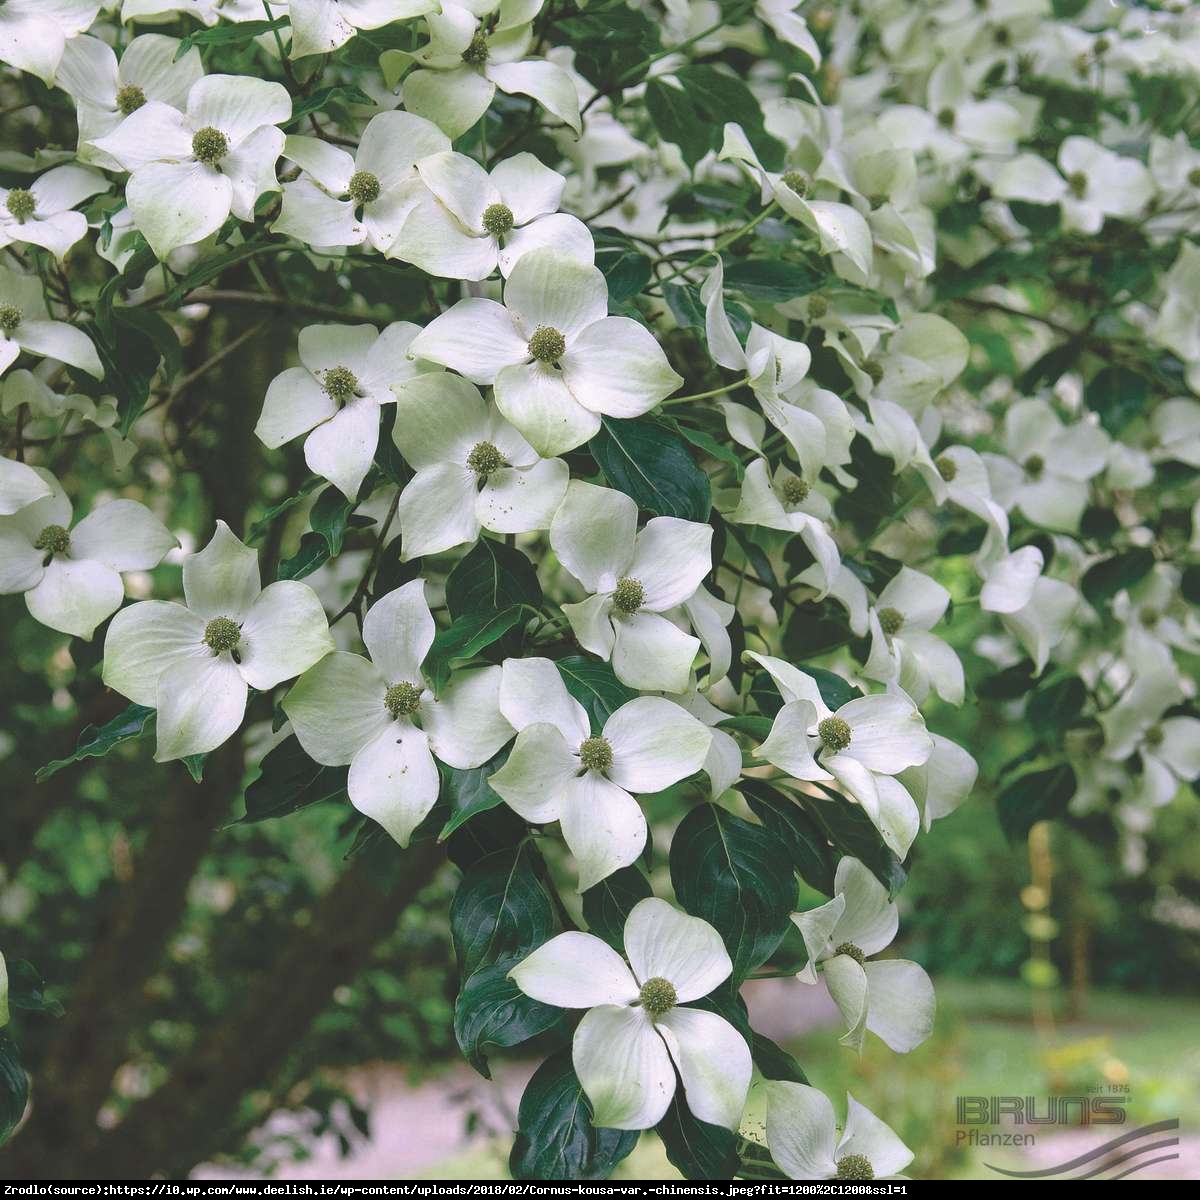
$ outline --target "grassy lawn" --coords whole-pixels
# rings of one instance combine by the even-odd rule
[[[823,1088],[840,1111],[846,1091],[890,1122],[917,1154],[909,1173],[915,1178],[996,1178],[982,1163],[998,1158],[997,1152],[956,1146],[955,1097],[961,1094],[1035,1096],[1044,1107],[1046,1094],[1086,1094],[1088,1089],[1110,1084],[1128,1084],[1128,1128],[1168,1117],[1180,1117],[1184,1134],[1200,1125],[1200,1046],[1194,1034],[1200,1027],[1200,1000],[1180,998],[1161,999],[1102,991],[1091,994],[1084,1019],[1070,1022],[1056,1015],[1052,1033],[1040,1037],[1030,1018],[1030,989],[1013,981],[938,980],[939,1012],[934,1036],[910,1056],[896,1056],[872,1036],[860,1059],[838,1045],[830,1029],[819,1030],[789,1045],[815,1085]],[[427,1178],[506,1179],[506,1146],[496,1144],[454,1158],[425,1173]],[[616,1177],[651,1179],[677,1178],[655,1138],[645,1137]]]

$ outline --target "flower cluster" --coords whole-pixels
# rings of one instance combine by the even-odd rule
[[[289,746],[345,785],[329,791],[402,847],[469,829],[540,888],[582,892],[583,932],[560,903],[528,913],[519,888],[480,918],[469,861],[451,914],[463,975],[456,1031],[466,1054],[545,1031],[569,1029],[569,1077],[592,1128],[740,1130],[731,1173],[851,1181],[896,1175],[913,1154],[853,1097],[840,1136],[831,1102],[751,1026],[738,991],[764,972],[828,986],[856,1052],[869,1032],[905,1054],[933,1031],[934,989],[918,964],[891,956],[904,863],[919,835],[968,800],[989,747],[953,741],[956,708],[986,701],[1029,734],[1025,748],[982,781],[1012,838],[1043,818],[1105,818],[1131,871],[1143,867],[1147,825],[1200,771],[1194,667],[1200,539],[1200,251],[1193,237],[1200,178],[1200,15],[1181,6],[861,0],[854,4],[647,2],[553,7],[538,0],[9,1],[0,5],[0,86],[62,93],[44,151],[6,156],[0,199],[0,368],[7,451],[0,461],[0,586],[48,628],[89,641],[102,626],[104,685],[155,714],[156,760],[192,769],[254,727],[271,746],[254,764],[290,812],[272,757]],[[241,537],[222,519],[201,551],[169,486],[221,377],[252,389],[254,442],[230,466],[263,465],[262,519]],[[72,505],[81,447],[102,431],[112,447],[115,485]],[[241,370],[258,308],[296,325],[270,367]],[[534,1076],[512,1169],[536,1177],[543,1090]],[[584,1175],[606,1175],[633,1142],[594,1138]],[[704,1171],[704,1153],[671,1148],[685,1174]],[[805,957],[787,958],[788,929],[799,930]],[[38,129],[35,102],[7,106]]]

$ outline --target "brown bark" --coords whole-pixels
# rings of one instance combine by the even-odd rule
[[[96,1139],[66,1162],[62,1144],[53,1167],[55,1178],[144,1179],[156,1174],[180,1175],[219,1149],[242,1096],[252,1089],[268,1086],[297,1042],[325,1008],[335,988],[353,979],[364,968],[375,945],[393,928],[400,913],[436,873],[445,856],[437,845],[422,843],[396,859],[397,877],[382,886],[366,864],[357,859],[318,903],[309,922],[295,933],[249,992],[243,1004],[175,1066],[167,1082],[151,1096],[134,1106],[114,1132]]]
[[[209,758],[203,782],[197,786],[177,763],[178,785],[166,796],[153,817],[144,846],[128,882],[100,926],[92,954],[68,1001],[66,1015],[36,1072],[33,1113],[12,1150],[18,1168],[32,1172],[41,1164],[51,1173],[34,1177],[53,1178],[66,1143],[85,1144],[97,1135],[96,1114],[108,1096],[114,1074],[126,1057],[129,1036],[145,1014],[144,981],[154,972],[186,906],[187,887],[238,790],[242,768],[241,745],[234,740]]]

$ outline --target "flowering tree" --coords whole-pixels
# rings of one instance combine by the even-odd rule
[[[873,1035],[904,1054],[932,1032],[934,989],[917,964],[887,956],[914,844],[934,820],[986,793],[1014,840],[1039,821],[1104,814],[1136,871],[1147,824],[1200,769],[1200,726],[1193,695],[1200,512],[1199,14],[1187,5],[1065,0],[809,3],[786,0],[442,0],[10,0],[0,6],[0,88],[20,134],[0,162],[0,348],[6,452],[0,463],[0,588],[69,640],[66,653],[129,705],[95,723],[41,777],[143,737],[161,772],[245,789],[245,821],[273,819],[315,803],[343,806],[358,822],[357,846],[388,844],[397,876],[426,879],[447,855],[459,873],[449,914],[460,975],[453,1033],[471,1064],[535,1038],[546,1056],[523,1096],[510,1168],[521,1179],[605,1177],[650,1128],[687,1178],[869,1179],[901,1173],[913,1153],[851,1096],[844,1118],[793,1058],[751,1027],[740,991],[758,977],[824,978],[844,1019],[847,1054]],[[938,732],[939,714],[977,698],[1004,699],[1027,744],[998,777],[979,781],[972,749]],[[177,1168],[169,1147],[142,1137],[136,1107],[87,1163],[134,1173]],[[0,1031],[0,1138],[21,1120],[28,1088],[14,1039]],[[0,961],[0,1011],[49,1009],[33,968]],[[241,371],[253,381],[253,412],[221,405],[220,392]],[[202,515],[188,522],[179,491],[199,481]],[[798,913],[798,877],[828,901]]]

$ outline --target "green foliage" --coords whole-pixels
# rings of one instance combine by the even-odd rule
[[[711,490],[707,476],[696,465],[683,440],[660,423],[646,418],[627,420],[604,417],[602,429],[590,443],[590,448],[609,485],[632,497],[650,515],[666,515],[697,521],[707,521],[711,505]]]

